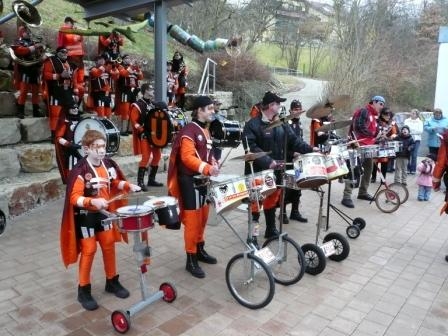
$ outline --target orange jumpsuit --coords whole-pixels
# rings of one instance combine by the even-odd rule
[[[61,28],[58,33],[58,39],[57,41],[58,47],[62,46],[67,48],[68,52],[68,61],[73,62],[78,66],[82,66],[83,60],[84,54],[85,56],[83,36],[81,35],[66,33],[60,30],[65,29],[76,29],[70,26],[70,24],[63,24]]]
[[[132,104],[130,110],[130,120],[132,125],[133,139],[133,147],[134,155],[142,155],[139,165],[140,168],[148,168],[150,158],[152,154],[151,166],[158,166],[161,158],[161,149],[151,145],[145,133],[145,126],[144,128],[145,121],[144,119],[149,111],[153,106],[148,102],[143,99],[139,99],[137,102]]]
[[[98,40],[98,55],[102,55],[105,56],[107,61],[115,61],[120,55],[120,47],[124,45],[124,40],[123,36],[113,33],[108,36],[99,35]]]
[[[91,96],[93,101],[93,107],[96,112],[98,116],[110,118],[111,114],[111,81],[118,79],[119,75],[119,71],[117,68],[113,68],[111,64],[98,67],[96,66],[91,68],[89,72],[90,76],[90,83],[89,87]]]
[[[136,95],[135,93],[139,86],[139,80],[143,79],[143,74],[140,68],[133,66],[119,66],[119,77],[117,81],[116,94],[116,113],[120,116],[122,121],[129,120],[129,112],[130,106],[136,99]]]
[[[44,61],[42,76],[45,83],[47,94],[47,102],[49,113],[50,130],[54,132],[56,129],[57,123],[63,109],[64,108],[68,108],[74,105],[74,101],[73,97],[74,93],[73,84],[74,86],[73,75],[73,70],[68,61],[63,61],[56,56],[52,56]],[[67,70],[71,74],[70,78],[62,78],[61,73],[62,75],[63,70]]]

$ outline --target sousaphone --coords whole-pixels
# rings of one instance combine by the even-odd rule
[[[12,3],[12,9],[18,18],[28,27],[37,27],[42,24],[42,20],[40,15],[36,7],[29,3],[19,0],[17,0]],[[13,61],[24,66],[31,66],[39,63],[43,61],[46,56],[43,48],[37,52],[33,58],[29,59],[25,59],[17,56],[15,53],[14,48],[17,46],[10,46],[9,51],[10,55]],[[41,39],[39,39],[35,42],[41,42]]]
[[[36,7],[24,1],[19,0],[15,0],[12,4],[12,9],[19,19],[24,22],[27,26],[32,27],[37,27],[42,24],[42,20],[40,15]]]

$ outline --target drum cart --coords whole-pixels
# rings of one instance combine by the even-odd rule
[[[110,217],[102,222],[108,224],[112,221],[119,221],[123,218],[128,219],[135,219],[134,225],[137,225],[131,229],[127,229],[119,224],[120,230],[133,234],[133,250],[139,270],[140,276],[140,286],[142,299],[141,300],[125,310],[116,310],[111,313],[111,323],[116,331],[123,334],[129,330],[131,325],[131,317],[138,313],[151,304],[162,298],[167,303],[173,302],[177,298],[177,293],[175,288],[171,283],[165,282],[160,285],[158,290],[152,293],[149,292],[146,280],[151,250],[147,240],[149,237],[148,230],[154,226],[143,225],[143,220],[139,217],[134,218],[131,216],[125,217],[117,216],[107,213]],[[148,237],[144,240],[142,235],[147,235]]]
[[[331,179],[328,183],[328,193],[327,204],[326,225],[326,229],[329,230],[329,222],[330,208],[345,221],[349,225],[346,229],[346,233],[349,238],[354,239],[358,238],[361,232],[366,226],[366,221],[360,217],[352,218],[340,209],[335,206],[335,205],[331,203]]]
[[[327,232],[329,228],[328,223],[328,215],[329,209],[327,206],[327,216],[324,216],[323,211],[324,192],[322,187],[312,189],[318,193],[320,200],[317,224],[315,244],[306,244],[302,245],[302,251],[304,252],[305,258],[307,264],[306,271],[308,274],[315,275],[320,274],[326,268],[326,260],[327,256],[331,260],[339,262],[347,258],[350,251],[350,247],[346,238],[337,232],[330,232],[322,239],[323,245],[318,244],[321,231],[325,229]],[[327,221],[325,227],[323,227],[323,220]]]

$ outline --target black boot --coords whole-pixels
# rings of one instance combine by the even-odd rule
[[[20,119],[24,119],[25,117],[25,105],[16,104],[17,108],[17,117]]]
[[[116,297],[121,298],[126,298],[130,295],[129,291],[122,286],[118,279],[119,275],[118,274],[111,279],[106,279],[105,291],[109,293],[113,293]]]
[[[287,215],[286,208],[285,208],[283,212],[283,224],[289,224],[289,220]],[[279,222],[281,219],[279,214],[279,216]]]
[[[258,223],[259,221],[260,213],[258,212],[252,212],[252,221]]]
[[[375,183],[376,182],[377,174],[377,168],[375,164],[372,171],[371,179],[371,183]]]
[[[187,253],[186,270],[190,272],[194,277],[201,278],[205,278],[205,274],[201,267],[198,265],[197,254],[191,253]]]
[[[40,108],[38,104],[33,104],[33,117],[39,118],[37,117],[43,117],[43,116],[40,111]]]
[[[295,220],[303,223],[307,223],[308,222],[307,218],[304,218],[300,213],[298,209],[299,209],[299,203],[297,202],[292,202],[290,217],[291,220]]]
[[[144,183],[144,178],[146,170],[146,168],[144,167],[139,167],[138,171],[137,180],[137,185],[141,187],[141,190],[145,192],[149,190],[148,189]]]
[[[201,242],[197,244],[197,260],[206,263],[211,264],[215,264],[217,263],[217,259],[206,252],[204,248],[204,242]]]
[[[151,166],[148,178],[148,184],[146,185],[151,186],[159,187],[163,186],[163,183],[162,183],[155,181],[155,177],[157,173],[158,169],[158,166]]]
[[[275,220],[275,208],[267,210],[264,210],[265,219],[266,221],[266,225],[265,238],[269,238],[274,237],[279,235],[279,231],[276,229]]]
[[[94,298],[91,295],[91,284],[87,284],[89,285],[82,286],[78,286],[78,295],[77,299],[81,304],[84,309],[91,311],[98,309],[98,305]]]

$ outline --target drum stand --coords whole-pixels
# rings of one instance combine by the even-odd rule
[[[133,251],[135,255],[140,274],[140,284],[142,300],[136,303],[124,311],[122,310],[117,310],[111,313],[111,321],[115,330],[120,333],[125,333],[130,329],[131,323],[130,318],[142,310],[149,305],[162,298],[166,302],[170,303],[174,301],[177,295],[175,287],[171,284],[167,282],[161,284],[158,291],[151,293],[147,290],[146,276],[150,254],[150,248],[142,238],[143,233],[147,233],[148,229],[141,231],[133,231],[133,241],[134,239]]]

